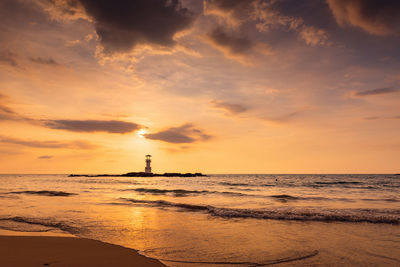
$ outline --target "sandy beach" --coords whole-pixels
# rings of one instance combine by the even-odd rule
[[[62,267],[101,267],[120,266],[118,267],[147,266],[165,266],[157,260],[140,255],[134,250],[123,247],[89,239],[69,237],[37,236],[0,236],[0,266],[11,267],[37,267],[41,266]]]

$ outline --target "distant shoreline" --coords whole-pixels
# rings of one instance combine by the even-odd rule
[[[122,174],[96,174],[92,175],[86,174],[71,174],[67,177],[197,177],[208,176],[201,173],[170,173],[158,174],[154,173],[138,172],[128,172],[130,173]]]

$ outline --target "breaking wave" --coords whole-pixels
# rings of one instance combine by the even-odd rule
[[[179,208],[191,211],[202,211],[214,216],[226,218],[247,218],[264,219],[285,220],[308,221],[337,222],[364,222],[375,223],[400,224],[400,209],[336,209],[304,208],[282,207],[276,208],[256,209],[221,208],[208,205],[198,205],[182,203],[177,203],[161,200],[145,200],[126,198],[121,198],[121,200],[136,204],[144,204],[156,207],[164,207]]]
[[[22,223],[32,225],[47,227],[60,230],[72,234],[76,234],[81,232],[81,229],[69,225],[64,222],[55,222],[49,219],[39,219],[23,217],[15,216],[17,217],[14,217],[0,218],[0,223],[1,221],[5,222],[9,221],[10,222]],[[31,231],[36,232],[46,232],[51,230],[53,229],[35,230],[37,229]],[[11,227],[7,230],[11,230],[18,231],[18,229],[12,228]],[[26,229],[22,230],[25,232],[29,232],[30,231]],[[4,228],[6,227],[1,227]]]

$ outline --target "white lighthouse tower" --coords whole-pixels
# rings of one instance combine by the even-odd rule
[[[146,161],[145,173],[152,173],[151,168],[151,155],[146,155],[145,158],[146,156],[145,163]]]

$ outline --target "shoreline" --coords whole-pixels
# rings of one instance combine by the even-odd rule
[[[0,265],[10,267],[40,266],[61,267],[107,267],[111,266],[126,267],[140,266],[147,267],[159,267],[166,266],[158,260],[141,255],[136,250],[100,241],[61,234],[57,235],[34,232],[18,232],[3,230],[0,233]]]

